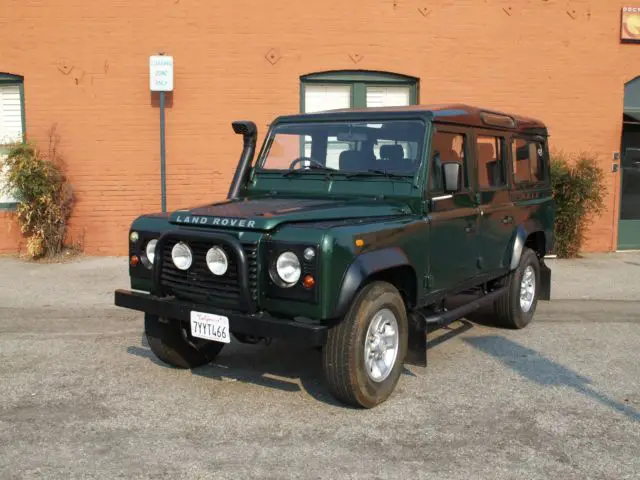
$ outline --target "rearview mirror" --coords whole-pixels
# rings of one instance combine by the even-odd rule
[[[457,192],[461,190],[461,164],[457,162],[447,162],[442,165],[442,169],[444,182],[444,188],[447,193],[453,193]]]
[[[349,133],[339,133],[337,136],[337,140],[341,142],[364,142],[368,139],[367,135],[362,133],[351,132]]]

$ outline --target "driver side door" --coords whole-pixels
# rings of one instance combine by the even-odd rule
[[[430,289],[432,293],[449,290],[472,278],[478,274],[477,247],[479,212],[477,202],[469,179],[471,175],[470,151],[471,137],[469,129],[435,125],[429,160],[428,183],[426,191],[426,198],[428,207],[429,237],[428,247]],[[444,180],[441,165],[448,162],[459,162],[462,167],[461,189],[457,192],[447,193],[444,188]]]

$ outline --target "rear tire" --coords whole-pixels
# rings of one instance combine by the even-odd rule
[[[518,267],[506,277],[501,286],[507,286],[507,293],[493,304],[497,319],[501,326],[512,329],[521,329],[526,327],[533,319],[537,305],[540,288],[540,261],[534,251],[524,246]]]
[[[322,364],[328,387],[335,398],[346,404],[358,407],[371,408],[387,400],[394,390],[402,372],[408,341],[408,321],[404,302],[398,290],[392,285],[386,282],[373,282],[362,289],[357,295],[344,319],[329,331],[327,341],[322,350]]]
[[[145,332],[148,343],[155,356],[163,362],[175,367],[185,369],[195,368],[210,363],[220,352],[224,346],[224,343],[193,338],[190,334],[188,327],[176,319],[159,317],[154,315],[145,314]]]

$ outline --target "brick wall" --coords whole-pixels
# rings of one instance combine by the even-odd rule
[[[619,44],[620,3],[614,0],[520,1],[484,0],[431,1],[405,0],[326,0],[319,2],[245,0],[241,2],[212,2],[207,0],[135,1],[113,0],[108,2],[3,0],[0,27],[0,71],[24,75],[28,135],[45,143],[47,129],[55,122],[61,138],[60,146],[79,199],[69,234],[91,254],[124,254],[128,224],[139,214],[160,209],[158,109],[148,89],[148,56],[161,50],[175,57],[175,89],[167,113],[168,209],[224,198],[241,149],[241,140],[233,134],[230,123],[234,119],[253,119],[260,129],[259,141],[273,115],[299,111],[299,75],[325,70],[344,69],[383,70],[420,77],[420,103],[465,102],[537,117],[548,123],[554,148],[596,151],[607,172],[620,142],[624,83],[640,73],[633,61],[640,55],[640,46]],[[613,174],[607,173],[609,192],[607,212],[590,228],[587,250],[615,250],[617,207],[612,193],[620,188]],[[2,233],[0,249],[17,239]],[[272,48],[279,59],[274,65],[264,57]],[[5,231],[6,217],[0,217],[0,230]]]
[[[1,230],[0,241],[0,254],[12,254],[24,248],[24,239],[21,237],[19,225],[15,221],[14,215],[9,212],[4,211],[0,211],[0,226]]]

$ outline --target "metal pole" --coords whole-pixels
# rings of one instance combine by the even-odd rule
[[[166,212],[166,169],[165,146],[165,91],[159,91],[160,109],[160,146],[161,168],[161,201],[162,213]]]

